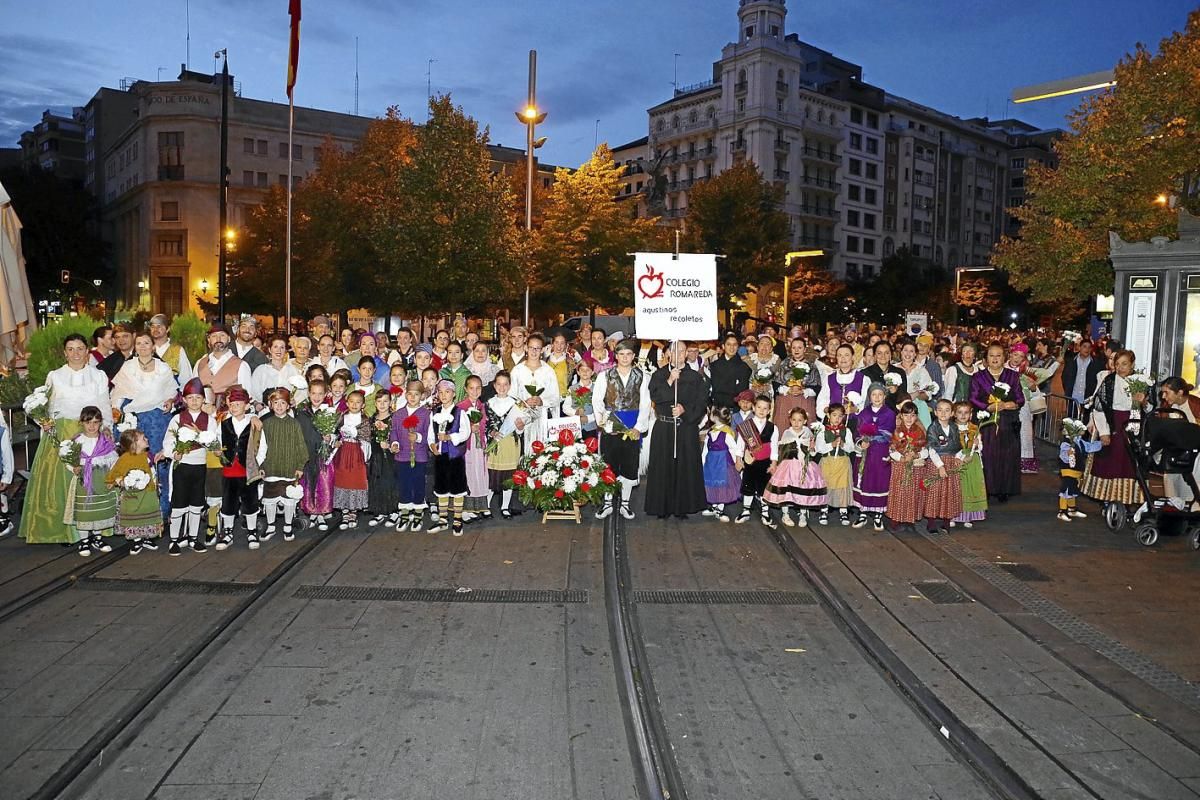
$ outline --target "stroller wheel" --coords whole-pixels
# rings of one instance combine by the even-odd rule
[[[1144,523],[1137,526],[1135,533],[1135,538],[1141,545],[1149,547],[1153,545],[1157,542],[1159,534],[1157,527],[1149,523]]]
[[[1125,525],[1128,514],[1125,504],[1109,502],[1104,504],[1103,515],[1106,526],[1113,532],[1119,531]]]
[[[1200,550],[1200,527],[1194,527],[1188,530],[1188,538],[1190,545],[1193,550]]]

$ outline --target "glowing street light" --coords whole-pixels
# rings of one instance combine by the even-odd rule
[[[1108,88],[1117,85],[1112,69],[1098,72],[1029,86],[1015,88],[1012,92],[1011,99],[1013,103],[1020,104]]]
[[[535,127],[546,119],[547,112],[539,110],[536,103],[536,50],[529,50],[528,94],[526,106],[520,111],[515,112],[518,121],[527,127],[526,177],[526,231],[532,231],[532,211],[534,168],[534,150],[545,143],[545,137],[535,140]],[[525,299],[524,322],[525,326],[529,325],[530,290],[527,280],[525,290]]]

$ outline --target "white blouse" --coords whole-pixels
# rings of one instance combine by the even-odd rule
[[[111,403],[119,408],[126,399],[130,401],[124,410],[137,414],[161,407],[176,396],[180,385],[168,364],[157,358],[151,362],[153,369],[149,371],[143,370],[136,356],[124,364],[115,377],[111,394]]]
[[[1126,379],[1120,375],[1116,373],[1112,401],[1112,411],[1133,412],[1132,398]],[[1102,381],[1098,381],[1097,394],[1092,395],[1097,400],[1094,404],[1091,419],[1098,436],[1112,435],[1109,427],[1107,416],[1099,406],[1098,395]]]
[[[50,372],[47,376],[45,385],[51,390],[50,409],[51,416],[57,419],[67,419],[78,420],[82,409],[87,406],[95,406],[101,410],[105,426],[112,427],[112,410],[107,376],[90,361],[81,370],[74,370],[68,364]]]
[[[268,362],[255,368],[252,374],[250,391],[253,401],[261,404],[266,392],[278,388],[286,388],[294,392],[294,387],[290,383],[290,379],[301,377],[300,371],[290,362],[285,362],[282,368],[277,369],[272,363]]]

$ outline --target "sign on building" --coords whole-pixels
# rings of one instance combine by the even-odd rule
[[[711,254],[636,253],[633,278],[636,334],[641,339],[704,341],[717,339],[718,333],[716,256]]]

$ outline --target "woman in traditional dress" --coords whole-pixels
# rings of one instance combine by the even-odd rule
[[[789,346],[789,358],[780,361],[776,371],[776,381],[779,387],[775,401],[773,413],[773,422],[781,432],[789,427],[791,410],[798,407],[804,409],[808,420],[815,419],[816,413],[815,399],[821,388],[821,372],[815,365],[815,353],[810,353],[803,339],[791,339]]]
[[[162,452],[164,435],[180,389],[177,377],[167,364],[155,354],[153,340],[148,333],[141,333],[134,339],[134,357],[124,364],[114,379],[110,399],[113,410],[123,413],[133,413],[137,420],[137,429],[143,432],[147,438],[152,456]],[[163,490],[159,499],[160,509],[165,520],[170,514],[170,498],[167,490],[170,461],[161,458],[155,465],[156,482]]]
[[[101,409],[104,428],[111,430],[112,418],[107,376],[93,365],[86,339],[80,334],[71,334],[64,338],[65,365],[47,374],[45,385],[50,391],[49,408],[50,419],[43,424],[44,437],[35,455],[21,515],[19,535],[29,543],[77,544],[80,540],[75,528],[63,519],[71,476],[59,457],[58,442],[72,438],[81,431],[80,414],[84,407],[93,406]]]
[[[529,454],[535,441],[544,439],[547,420],[552,416],[556,416],[561,402],[558,378],[554,370],[542,361],[543,338],[538,334],[533,334],[527,339],[525,359],[514,366],[511,372],[511,396],[525,407],[528,419],[524,437],[524,454]]]
[[[1200,424],[1200,398],[1193,394],[1195,388],[1181,377],[1173,376],[1165,379],[1160,383],[1161,405],[1180,411],[1191,424]],[[1178,508],[1187,508],[1189,503],[1200,498],[1194,498],[1182,475],[1166,473],[1163,477],[1165,494],[1174,500]],[[1200,486],[1200,458],[1197,457],[1193,475]]]
[[[750,389],[757,395],[765,395],[772,398],[775,373],[781,361],[780,356],[773,352],[774,340],[769,336],[764,334],[757,339],[756,350],[744,358],[751,369],[750,382]]]
[[[995,421],[981,423],[982,457],[987,491],[1002,503],[1021,492],[1020,461],[1020,432],[1019,409],[1024,403],[1019,373],[1005,366],[1006,353],[1003,345],[993,344],[987,348],[985,367],[977,372],[972,379],[969,401],[975,409],[990,413]]]
[[[861,528],[867,524],[869,515],[876,531],[882,531],[884,527],[883,517],[887,508],[890,477],[889,449],[896,422],[895,412],[887,405],[887,389],[880,383],[872,383],[868,389],[866,406],[851,418],[851,426],[856,438],[858,455],[853,461],[855,472],[854,500],[860,512],[852,527]]]
[[[967,401],[969,395],[971,379],[980,368],[980,364],[977,360],[978,354],[976,345],[967,341],[959,349],[959,360],[948,368],[944,373],[944,385],[942,389],[942,397],[956,403]]]
[[[1035,367],[1029,359],[1028,345],[1023,342],[1018,342],[1012,346],[1007,365],[1020,375],[1023,394],[1027,399],[1038,390],[1039,385],[1052,376],[1057,366],[1057,362],[1052,362],[1050,367]],[[1037,474],[1039,469],[1034,440],[1033,411],[1028,401],[1022,405],[1019,413],[1021,448],[1021,473],[1026,474]]]
[[[928,427],[932,418],[929,402],[939,396],[940,389],[931,377],[927,369],[917,358],[917,345],[911,341],[904,341],[900,347],[900,358],[898,366],[905,378],[904,389],[913,402],[923,429]]]
[[[1141,394],[1134,396],[1127,381],[1134,368],[1135,356],[1131,350],[1119,350],[1113,360],[1114,369],[1098,383],[1092,402],[1091,422],[1103,446],[1100,451],[1089,456],[1081,483],[1081,493],[1101,502],[1140,505],[1143,501],[1142,492],[1135,478],[1134,467],[1128,451],[1125,427],[1131,416],[1138,416],[1145,399]]]

